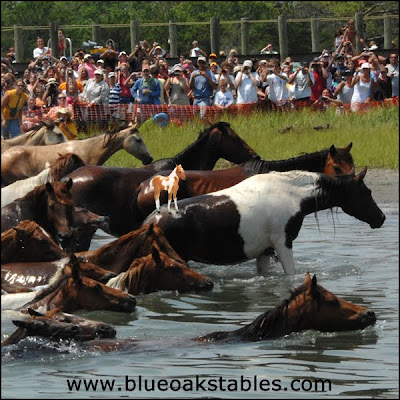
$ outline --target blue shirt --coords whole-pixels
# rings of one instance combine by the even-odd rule
[[[161,105],[160,97],[161,93],[160,85],[158,80],[151,77],[148,81],[145,81],[144,78],[139,78],[135,83],[131,89],[131,94],[135,101],[139,98],[141,99],[141,104],[148,104]],[[148,89],[152,92],[143,94],[143,89]]]
[[[193,94],[195,98],[198,97],[203,97],[210,98],[213,94],[213,89],[206,78],[201,75],[199,75],[194,78],[194,85]],[[206,72],[208,76],[212,79],[215,84],[217,84],[217,81],[214,75],[211,71],[207,70]],[[196,70],[192,72],[190,79],[192,78],[192,75],[196,73],[198,74],[201,72],[198,70]]]

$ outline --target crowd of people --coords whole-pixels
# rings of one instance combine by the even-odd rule
[[[117,51],[112,40],[108,41],[104,52],[96,55],[87,52],[82,48],[77,50],[71,59],[65,56],[66,43],[64,33],[59,31],[58,54],[53,55],[42,37],[37,38],[37,46],[32,53],[33,58],[21,78],[17,78],[12,63],[13,49],[2,59],[1,70],[2,97],[1,101],[2,117],[2,134],[4,138],[14,137],[33,128],[45,117],[54,119],[69,139],[77,138],[77,131],[84,130],[93,122],[101,129],[112,120],[126,119],[127,113],[142,113],[141,118],[153,116],[143,114],[152,105],[168,106],[170,117],[183,118],[195,110],[202,118],[209,107],[224,110],[252,105],[268,110],[288,110],[308,106],[316,110],[325,110],[333,106],[340,112],[346,109],[357,111],[374,101],[383,102],[398,97],[398,51],[391,52],[388,59],[382,56],[376,43],[372,42],[367,45],[354,29],[354,21],[350,20],[345,27],[336,32],[331,51],[324,49],[319,56],[308,62],[299,62],[288,56],[282,63],[278,58],[271,42],[260,51],[260,59],[249,59],[240,64],[236,49],[231,49],[226,56],[224,52],[208,54],[194,40],[188,54],[180,54],[178,63],[170,65],[169,54],[156,41],[151,46],[145,39],[129,54],[124,51]],[[360,54],[356,52],[356,37],[365,48]]]

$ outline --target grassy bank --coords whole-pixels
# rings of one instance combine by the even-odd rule
[[[399,107],[393,106],[386,108],[377,108],[364,114],[351,114],[337,115],[333,110],[323,113],[306,110],[297,112],[279,113],[255,113],[250,116],[239,115],[235,116],[226,115],[220,119],[229,122],[234,130],[255,150],[265,159],[284,159],[296,156],[301,153],[317,151],[329,147],[333,144],[338,147],[345,147],[348,143],[353,142],[352,154],[357,167],[367,166],[371,168],[385,168],[399,170]],[[166,157],[172,157],[194,141],[206,126],[197,121],[187,123],[181,127],[170,125],[165,128],[160,128],[154,125],[147,125],[140,128],[140,132],[150,152],[155,160]],[[141,163],[124,151],[119,151],[108,160],[105,165],[113,166],[139,167]],[[228,167],[229,163],[220,160],[215,168],[223,168]],[[329,129],[315,130],[314,127],[327,124],[331,125]],[[282,133],[281,129],[292,127],[287,133]]]

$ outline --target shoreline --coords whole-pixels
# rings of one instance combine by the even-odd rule
[[[399,171],[391,169],[372,168],[367,170],[367,173],[364,180],[365,184],[372,190],[372,195],[374,199],[377,203],[399,203]],[[362,169],[357,167],[356,172],[359,173]]]

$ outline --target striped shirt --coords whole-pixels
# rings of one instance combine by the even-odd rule
[[[114,87],[110,88],[109,100],[109,104],[119,104],[120,102],[120,98],[122,90],[120,84],[117,83]]]

